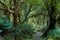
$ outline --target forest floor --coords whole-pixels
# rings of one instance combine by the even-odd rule
[[[33,40],[42,40],[42,37],[40,37],[44,34],[41,32],[35,32],[37,33],[33,34]],[[0,36],[0,40],[4,40],[4,38]]]
[[[36,32],[33,36],[33,40],[42,40],[42,37],[43,33],[41,32]]]

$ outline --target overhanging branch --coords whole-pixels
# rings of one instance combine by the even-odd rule
[[[14,13],[14,11],[10,10],[8,6],[7,7],[7,3],[6,5],[3,1],[0,0],[0,2],[3,6],[4,5],[5,8],[0,8],[2,10],[12,13]]]
[[[4,2],[0,0],[0,2],[3,6],[4,5],[7,9],[8,7]]]

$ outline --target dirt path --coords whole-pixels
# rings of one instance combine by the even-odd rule
[[[33,40],[42,40],[42,37],[40,37],[44,34],[41,32],[36,32],[33,36]]]

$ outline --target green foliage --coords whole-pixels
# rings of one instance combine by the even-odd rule
[[[18,35],[22,35],[23,37],[25,36],[29,37],[27,36],[32,36],[33,32],[33,29],[31,25],[26,23],[21,25],[20,25],[14,30],[14,34]]]
[[[12,30],[12,36],[20,36],[20,37],[24,38],[28,37],[32,37],[33,33],[33,30],[32,25],[31,25],[27,23],[22,24],[17,26],[18,27],[14,30],[11,29],[13,29],[13,24],[7,19],[6,18],[4,19],[0,17],[0,28],[2,28],[2,30],[11,31]],[[0,29],[0,31],[1,31],[1,30]],[[6,35],[6,37],[7,37],[7,36]],[[23,36],[24,37],[22,37],[22,36]]]
[[[18,15],[17,20],[18,20],[18,22],[19,22],[18,25],[16,26],[16,28],[14,27],[14,25],[13,25],[14,23],[13,23],[14,22],[14,18],[13,18],[14,17],[12,13],[10,14],[10,12],[7,12],[8,10],[3,10],[2,11],[0,10],[0,28],[1,29],[0,32],[2,32],[2,30],[6,30],[6,31],[13,31],[11,32],[12,38],[15,37],[15,36],[18,37],[19,40],[31,40],[29,39],[31,37],[32,38],[33,33],[35,30],[40,30],[42,31],[45,32],[46,29],[49,27],[49,24],[50,24],[50,17],[49,16],[51,12],[51,6],[55,6],[56,10],[55,10],[56,12],[54,12],[54,14],[52,16],[55,16],[53,18],[56,18],[56,20],[59,20],[59,21],[56,21],[56,23],[57,25],[60,25],[60,22],[59,22],[60,20],[59,20],[59,17],[60,17],[60,1],[59,0],[24,0],[24,2],[23,3],[21,3],[20,4],[18,3],[20,0],[16,0],[16,2],[17,4],[16,4],[17,6],[16,7],[18,11],[17,11],[17,14],[15,16],[17,16]],[[48,37],[46,38],[48,40],[48,38],[50,38],[50,37],[60,37],[60,34],[59,33],[60,33],[60,28],[57,28],[57,27],[54,30],[51,30],[47,33]],[[14,7],[15,6],[13,0],[3,0],[3,1],[8,6],[8,9],[10,9],[9,11],[11,10],[12,11],[14,10]],[[0,4],[0,6],[1,8],[5,8],[5,6],[4,5]],[[6,35],[7,38],[6,40],[8,40],[10,38]],[[22,24],[23,21],[26,20],[26,21]],[[9,17],[10,19],[6,18]],[[21,0],[22,2],[23,0]],[[10,20],[12,20],[12,22]],[[20,25],[19,23],[21,23]],[[19,39],[21,37],[21,39]],[[36,29],[34,30],[34,29]],[[19,7],[19,8],[18,8]],[[12,15],[11,14],[12,14]],[[27,15],[27,16],[26,16]],[[15,29],[14,28],[15,28]],[[11,40],[11,39],[10,40]]]
[[[60,37],[60,28],[57,28],[53,31],[55,35],[55,37]]]
[[[59,13],[60,11],[60,3],[57,3],[56,8]]]
[[[41,1],[39,0],[26,0],[26,2],[30,3],[37,4]]]
[[[59,38],[60,37],[60,28],[58,27],[55,28],[56,29],[51,30],[47,33],[48,36],[45,38],[47,40],[49,39],[50,40],[52,38],[53,40],[56,39],[57,40],[56,38]],[[49,39],[49,38],[51,38]]]
[[[6,18],[1,18],[0,16],[0,28],[2,28],[2,30],[11,30],[11,29],[13,26],[12,22],[8,21],[10,20]]]

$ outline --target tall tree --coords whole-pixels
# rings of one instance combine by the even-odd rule
[[[46,4],[46,8],[47,8],[50,20],[49,27],[48,28],[43,35],[44,36],[46,37],[48,34],[47,34],[49,31],[54,29],[56,24],[56,16],[53,14],[57,14],[55,13],[56,9],[56,6],[55,8],[56,4],[56,0],[52,0],[49,2],[51,2],[50,7],[49,9]]]

